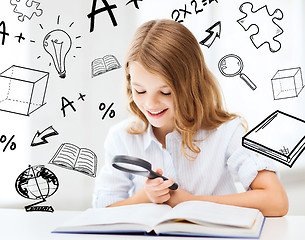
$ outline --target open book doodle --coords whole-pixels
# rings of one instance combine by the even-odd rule
[[[278,161],[290,167],[294,164],[297,159],[305,149],[305,121],[280,111],[275,111],[254,128],[245,135],[242,139],[242,145],[247,148],[264,155],[268,157]]]
[[[94,77],[99,75],[110,71],[113,70],[121,68],[121,66],[117,59],[114,55],[107,55],[102,58],[98,58],[92,61],[91,67],[92,73],[92,77]]]
[[[246,208],[201,201],[187,201],[179,204],[172,208],[166,204],[160,204],[148,203],[106,208],[91,208],[83,212],[75,218],[56,228],[52,233],[86,233],[105,234],[114,233],[127,234],[138,233],[154,235],[197,236],[221,237],[252,238],[259,238],[263,227],[265,218],[259,210],[250,208]]]
[[[91,150],[86,148],[80,148],[77,146],[70,143],[63,143],[58,149],[54,156],[52,158],[49,163],[52,164],[69,169],[81,172],[92,177],[96,177],[97,165],[97,157],[95,153]]]

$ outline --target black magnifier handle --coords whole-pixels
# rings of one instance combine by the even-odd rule
[[[168,180],[169,179],[151,170],[148,176],[146,176],[150,179],[154,179],[160,177],[164,180]],[[175,183],[169,187],[169,189],[174,190],[176,190],[178,187],[179,186]]]

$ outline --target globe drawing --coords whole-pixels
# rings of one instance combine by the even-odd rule
[[[59,184],[58,180],[54,173],[42,165],[37,165],[35,166],[31,166],[21,173],[16,180],[15,185],[16,191],[23,197],[28,199],[37,200],[43,200],[38,203],[43,201],[52,195],[57,191]]]

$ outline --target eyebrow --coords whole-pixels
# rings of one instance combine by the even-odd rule
[[[131,82],[132,85],[140,87],[144,87],[140,84]],[[161,88],[171,88],[167,85],[163,85],[161,86],[159,87]]]

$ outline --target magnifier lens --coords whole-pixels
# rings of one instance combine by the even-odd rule
[[[146,172],[148,175],[149,171],[143,167],[130,163],[116,162],[118,163],[114,163],[121,168],[123,168],[132,172]]]
[[[222,73],[227,76],[235,76],[241,72],[243,67],[243,65],[240,59],[235,56],[227,56],[221,60],[219,64],[219,68]]]

